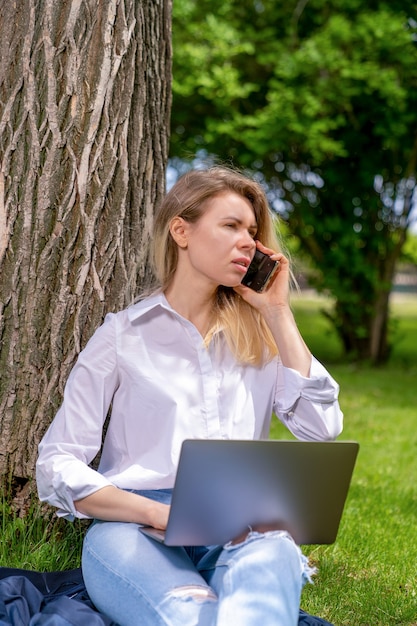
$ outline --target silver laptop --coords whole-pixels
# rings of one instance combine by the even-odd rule
[[[358,443],[347,441],[328,442],[214,440],[186,440],[182,446],[167,529],[162,532],[147,526],[139,528],[143,532],[168,546],[209,545],[222,545],[259,524],[289,531],[297,544],[329,544],[335,542],[359,447]]]

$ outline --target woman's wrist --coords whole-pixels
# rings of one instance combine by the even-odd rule
[[[272,333],[276,324],[281,328],[283,324],[289,323],[293,326],[296,326],[295,320],[290,306],[288,302],[285,302],[277,304],[269,304],[260,311],[265,321],[271,329]]]
[[[169,505],[163,504],[149,499],[147,506],[146,517],[146,521],[141,522],[158,529],[163,530],[166,528],[170,508]]]

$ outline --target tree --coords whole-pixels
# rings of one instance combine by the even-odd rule
[[[163,196],[170,106],[171,44],[170,0],[64,0],[60,2],[27,0],[16,3],[0,0],[0,194],[0,474],[16,492],[32,478],[38,443],[61,401],[65,381],[77,355],[106,313],[129,304],[147,275],[148,244],[154,204]]]
[[[202,149],[257,172],[267,183],[272,199],[315,264],[313,282],[318,289],[331,294],[336,300],[331,317],[348,355],[380,363],[388,357],[389,296],[396,265],[401,253],[416,196],[417,160],[417,24],[414,4],[405,0],[396,2],[343,0],[330,4],[319,0],[300,0],[296,3],[276,3],[271,0],[197,3],[179,0],[174,8],[174,88],[171,155],[183,157]]]

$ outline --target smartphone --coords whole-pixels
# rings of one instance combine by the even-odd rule
[[[241,283],[257,292],[261,292],[265,290],[279,266],[279,262],[273,260],[267,255],[257,249],[245,275],[242,280]]]

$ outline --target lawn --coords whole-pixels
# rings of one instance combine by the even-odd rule
[[[338,537],[334,545],[303,547],[320,569],[314,586],[305,587],[301,605],[308,611],[326,618],[337,626],[417,625],[417,413],[416,390],[417,368],[417,298],[395,299],[392,306],[395,319],[395,346],[390,363],[378,369],[341,362],[338,342],[324,317],[317,319],[317,309],[327,305],[326,301],[297,297],[293,305],[297,320],[308,343],[317,357],[325,363],[341,386],[340,400],[345,416],[345,426],[341,439],[352,439],[360,442],[360,450]],[[275,438],[287,438],[287,430],[274,424],[270,435]]]
[[[343,363],[339,344],[326,319],[319,314],[319,309],[330,305],[327,300],[297,295],[292,303],[301,330],[314,354],[327,366],[341,386],[340,400],[345,416],[345,427],[341,439],[352,439],[360,442],[360,451],[337,539],[332,546],[302,546],[319,568],[314,585],[308,585],[303,592],[302,607],[309,612],[325,618],[337,626],[417,625],[417,413],[416,390],[417,368],[417,297],[394,299],[395,345],[390,363],[378,369]],[[44,522],[36,510],[27,520],[15,520],[3,502],[0,565],[49,570],[75,567],[79,565],[81,540],[85,526],[78,521],[73,524]],[[272,438],[290,438],[288,431],[275,420],[271,433]]]

